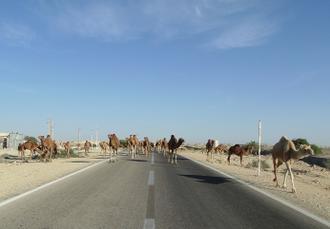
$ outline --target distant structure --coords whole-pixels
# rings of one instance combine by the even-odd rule
[[[16,133],[12,132],[10,133],[0,133],[0,149],[4,149],[8,148],[13,149],[17,149],[18,145],[23,142],[24,142],[24,135],[17,132]]]

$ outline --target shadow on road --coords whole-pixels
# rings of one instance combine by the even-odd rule
[[[143,160],[133,159],[128,159],[127,161],[140,162],[147,162],[147,160]]]
[[[67,161],[67,163],[90,163],[93,161]]]
[[[204,183],[215,184],[221,184],[225,183],[230,182],[230,179],[222,177],[213,176],[209,176],[193,175],[178,175],[180,176],[194,179],[198,182]]]

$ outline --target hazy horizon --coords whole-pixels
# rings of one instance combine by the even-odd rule
[[[140,137],[149,136],[154,139],[168,137],[173,133],[191,143],[204,143],[209,137],[225,143],[243,143],[257,139],[257,130],[258,119],[263,121],[263,143],[274,144],[283,135],[293,138],[301,137],[321,146],[329,146],[330,116],[330,52],[329,1],[315,3],[308,1],[241,1],[186,1],[145,0],[133,1],[98,1],[29,0],[25,1],[2,1],[0,11],[0,89],[3,96],[0,118],[0,132],[17,131],[26,135],[38,136],[47,134],[47,121],[51,118],[55,125],[55,138],[77,140],[77,129],[81,128],[81,139],[90,139],[98,130],[100,139],[106,139],[107,133],[115,133],[122,139],[133,133]]]

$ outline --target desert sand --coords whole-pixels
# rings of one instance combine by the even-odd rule
[[[27,163],[22,163],[20,160],[0,163],[0,201],[4,200],[22,193],[37,187],[51,181],[88,166],[101,160],[101,159],[96,152],[94,153],[90,153],[89,157],[85,157],[65,159],[64,158],[56,159],[49,163],[40,162],[36,161],[31,161]],[[15,156],[17,155],[17,151],[1,150],[0,155],[3,155],[4,153]]]

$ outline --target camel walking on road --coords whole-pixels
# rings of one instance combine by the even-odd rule
[[[139,143],[138,139],[136,135],[130,135],[129,139],[128,140],[128,144],[130,148],[129,150],[131,153],[131,157],[132,159],[136,158],[137,152],[137,148]]]
[[[163,155],[165,158],[166,154],[166,153],[169,148],[168,143],[165,137],[161,142],[161,152],[163,152]]]
[[[111,150],[110,149],[109,144],[107,142],[103,141],[102,140],[99,144],[101,149],[101,152],[105,158],[106,154],[107,156],[107,151]]]
[[[284,163],[285,164],[287,169],[284,178],[283,184],[283,188],[287,188],[286,183],[288,174],[290,173],[291,180],[292,184],[292,192],[295,193],[296,189],[294,183],[294,178],[291,167],[289,161],[292,160],[297,160],[309,155],[313,155],[314,153],[313,148],[312,150],[311,146],[305,145],[301,145],[298,150],[296,148],[293,142],[286,137],[284,135],[279,141],[279,142],[274,145],[272,150],[271,150],[273,162],[274,169],[274,173],[275,177],[273,181],[276,182],[276,186],[279,186],[277,175],[277,168]]]
[[[151,151],[151,147],[150,142],[148,138],[149,137],[144,137],[144,141],[143,139],[142,144],[143,153],[147,156],[149,156],[149,155]]]
[[[110,162],[117,159],[118,161],[117,155],[118,157],[118,150],[120,146],[120,142],[117,136],[115,135],[117,134],[109,134],[108,136],[109,140],[110,154]]]
[[[168,157],[168,162],[177,164],[177,149],[184,143],[184,139],[182,138],[181,138],[178,140],[176,139],[174,135],[171,135],[170,141],[168,143],[168,150],[169,148]]]
[[[155,148],[157,152],[161,152],[161,148],[162,140],[158,140],[155,145]]]

